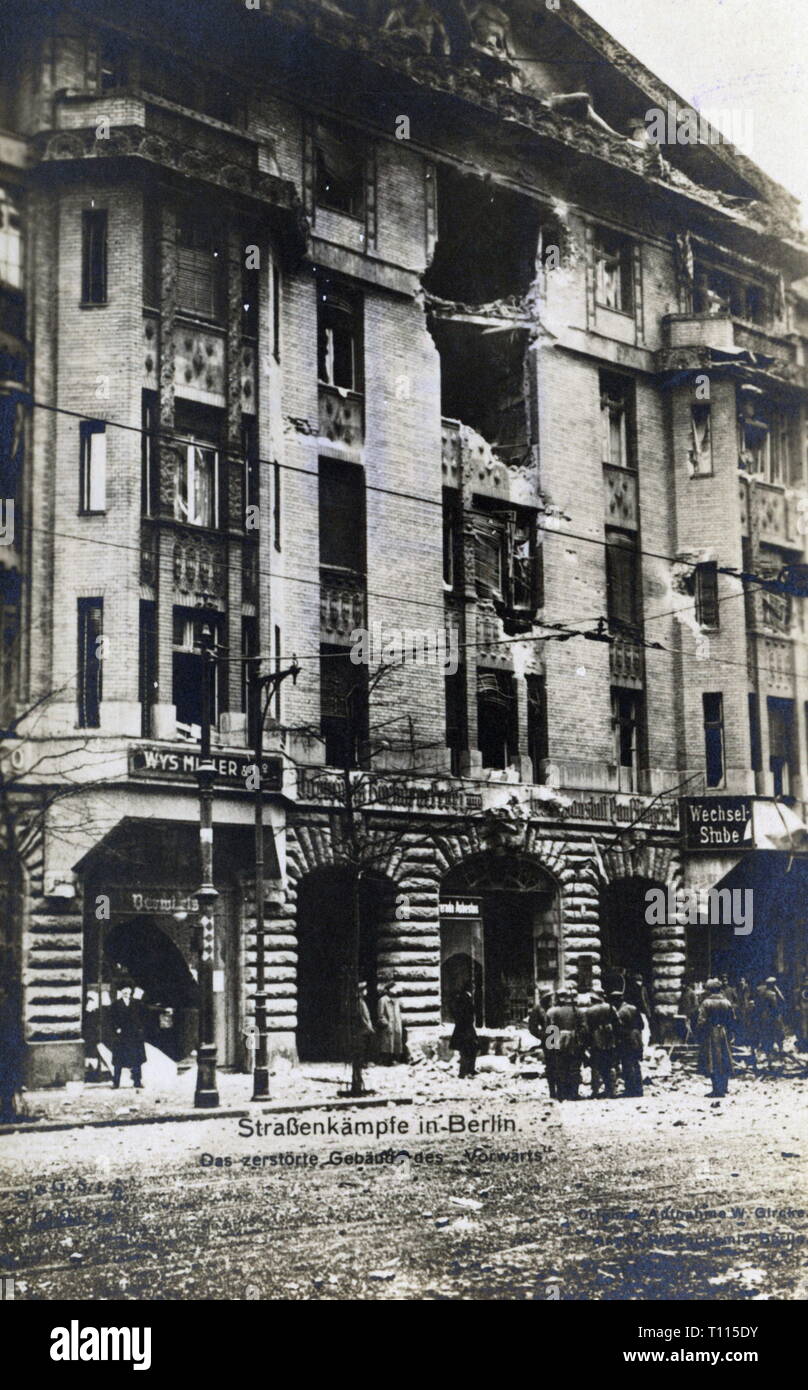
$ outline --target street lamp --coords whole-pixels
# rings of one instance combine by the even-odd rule
[[[265,920],[264,844],[262,771],[264,721],[273,694],[282,681],[290,676],[295,684],[300,669],[293,654],[291,667],[264,675],[259,670],[260,657],[249,667],[254,717],[255,795],[254,805],[255,819],[255,894],[256,916],[256,991],[254,999],[255,1021],[257,1034],[253,1078],[253,1101],[270,1100],[267,1023],[267,1004],[265,970]]]
[[[194,1103],[196,1108],[215,1108],[219,1106],[216,1071],[215,1015],[213,981],[216,939],[215,924],[215,902],[219,895],[213,884],[213,785],[215,777],[215,767],[211,759],[210,736],[211,712],[211,684],[214,658],[212,630],[206,619],[201,629],[202,667],[202,695],[200,755],[197,771],[200,812],[200,853],[202,881],[196,896],[200,901],[199,1030],[197,1061],[197,1076]]]

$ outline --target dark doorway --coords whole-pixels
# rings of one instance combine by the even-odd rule
[[[142,1002],[146,1017],[146,1040],[175,1061],[182,1061],[198,1044],[198,987],[179,948],[162,929],[147,917],[112,924],[105,936],[103,954],[103,974],[109,985],[110,1003],[114,1000],[116,985],[123,978],[128,978],[143,994]],[[112,1040],[101,1009],[101,1040],[109,1045]]]
[[[646,922],[647,894],[650,889],[664,887],[648,879],[630,878],[604,886],[600,895],[601,970],[604,988],[622,990],[626,975],[641,974],[648,987],[652,978],[652,927]]]
[[[347,868],[333,868],[315,872],[301,882],[298,892],[297,932],[298,938],[297,998],[298,1017],[297,1040],[300,1061],[345,1061],[348,1057],[348,1009],[351,990],[351,952],[354,928],[354,901],[355,873]],[[369,1009],[375,1024],[378,990],[377,967],[377,944],[379,923],[394,913],[394,890],[386,880],[365,876],[359,882],[359,979],[367,982]]]

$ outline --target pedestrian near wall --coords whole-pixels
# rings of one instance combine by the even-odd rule
[[[113,1064],[113,1088],[117,1089],[120,1085],[121,1074],[124,1069],[130,1070],[135,1089],[142,1089],[142,1066],[146,1060],[144,1040],[145,1026],[143,1007],[139,1000],[134,999],[132,985],[120,984],[117,991],[117,998],[110,1011],[113,1031],[112,1056]]]
[[[539,1004],[532,1010],[528,1020],[529,1031],[538,1039],[541,1045],[549,1095],[551,1099],[559,1099],[558,1076],[558,1051],[547,1046],[547,1013],[554,1003],[553,991],[545,991],[540,997]]]
[[[465,1078],[475,1076],[479,1039],[475,1028],[474,1011],[474,1002],[469,987],[463,987],[456,992],[452,1005],[452,1012],[455,1026],[449,1044],[459,1052],[459,1078]]]
[[[562,989],[557,992],[558,1002],[547,1011],[547,1047],[557,1053],[557,1073],[558,1095],[560,1100],[577,1100],[579,1096],[582,1051],[580,1018],[574,1003],[572,990]]]
[[[707,981],[707,994],[699,1009],[698,1023],[700,1071],[711,1078],[713,1096],[722,1097],[727,1094],[729,1078],[733,1071],[731,1040],[734,1034],[735,1015],[732,1006],[723,994],[720,979],[713,978]]]
[[[591,1069],[591,1095],[593,1099],[599,1095],[602,1088],[605,1095],[611,1099],[615,1093],[616,1051],[616,1016],[612,1005],[606,1000],[602,990],[594,988],[590,991],[591,1002],[581,1015],[586,1047],[589,1053]]]
[[[391,1065],[404,1059],[404,1036],[400,1003],[394,994],[392,985],[386,983],[381,986],[378,1007],[378,1042],[380,1059],[383,1065]]]
[[[643,1095],[643,1084],[641,1066],[643,1055],[642,1019],[638,1009],[633,1005],[625,1001],[619,993],[614,993],[609,996],[616,1015],[616,1049],[624,1086],[624,1094],[629,1097],[639,1097]]]

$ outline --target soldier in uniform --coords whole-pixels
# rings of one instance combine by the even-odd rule
[[[547,1010],[546,1047],[557,1052],[556,1071],[558,1098],[562,1100],[577,1100],[579,1096],[581,1061],[581,1035],[579,1014],[573,1001],[573,992],[568,989],[557,990],[557,1002]]]
[[[721,980],[713,978],[707,981],[707,994],[699,1009],[697,1027],[700,1049],[699,1057],[700,1071],[711,1078],[714,1097],[724,1097],[727,1092],[729,1078],[733,1071],[731,1040],[734,1033],[735,1016],[732,1006],[723,994]]]
[[[455,1025],[449,1044],[459,1052],[459,1078],[474,1077],[476,1069],[476,1061],[479,1045],[474,1019],[474,1003],[470,989],[466,987],[457,991],[452,1004],[452,1011]]]
[[[528,1029],[541,1043],[545,1069],[545,1074],[550,1098],[559,1100],[557,1067],[558,1055],[557,1049],[549,1048],[547,1044],[547,1012],[552,1007],[554,998],[552,991],[546,991],[541,995],[539,1004],[532,1010],[528,1020]]]
[[[642,1019],[637,1007],[625,1001],[619,993],[613,993],[609,997],[616,1014],[617,1049],[617,1057],[620,1064],[624,1087],[624,1095],[632,1097],[641,1097],[643,1093],[642,1073],[640,1064],[643,1056]]]
[[[612,1005],[606,1001],[603,991],[599,989],[591,989],[592,1001],[582,1015],[583,1028],[591,1064],[591,1094],[593,1098],[598,1097],[602,1085],[605,1096],[612,1098],[615,1093],[616,1051],[616,1017]]]
[[[785,1030],[783,1019],[783,997],[777,985],[776,977],[770,976],[763,984],[759,985],[755,993],[753,1019],[753,1059],[757,1065],[757,1051],[763,1051],[770,1063],[773,1051],[782,1055]]]

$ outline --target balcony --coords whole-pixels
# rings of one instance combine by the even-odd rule
[[[791,337],[782,335],[774,324],[769,327],[762,327],[737,318],[729,313],[668,314],[662,318],[663,347],[657,355],[659,370],[704,368],[711,353],[723,356],[754,354],[757,366],[771,370],[774,375],[803,384],[806,380],[806,369],[798,364],[796,344]]]
[[[332,443],[340,444],[353,448],[360,448],[364,442],[364,397],[359,393],[342,388],[334,387],[321,383],[319,387],[319,435]]]
[[[364,577],[353,572],[320,568],[320,642],[326,644],[349,644],[352,630],[366,627],[366,586]]]
[[[625,638],[615,637],[610,647],[610,674],[613,681],[619,685],[634,688],[642,687],[644,680],[644,650],[642,646]]]

